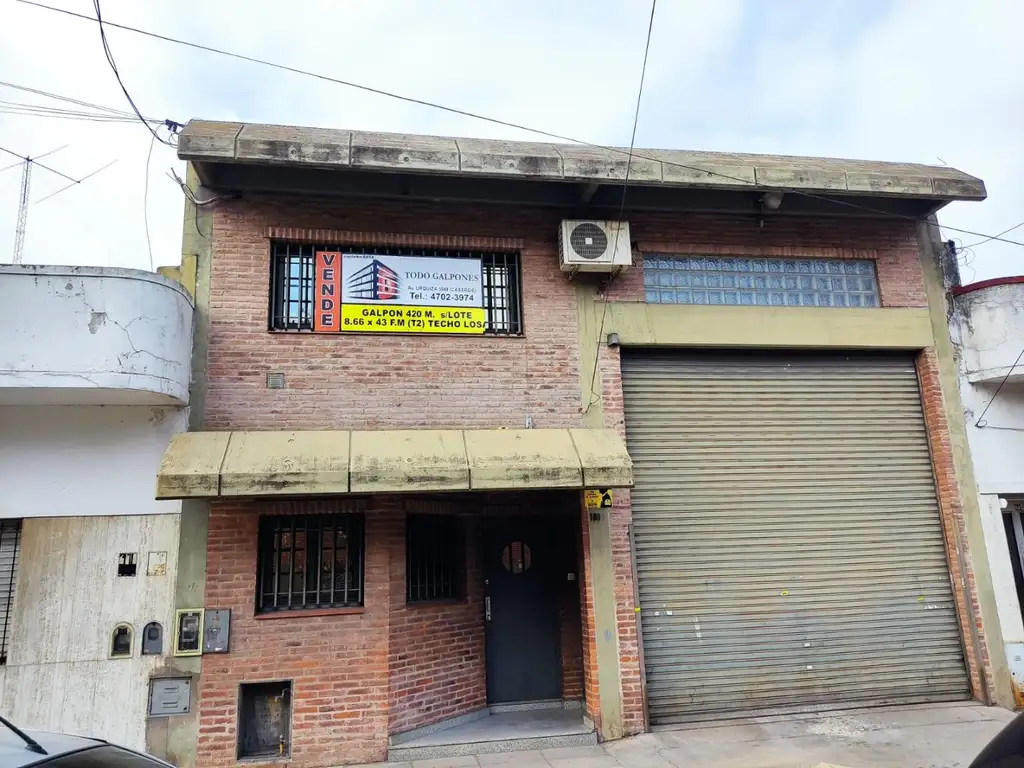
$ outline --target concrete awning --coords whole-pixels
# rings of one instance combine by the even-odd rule
[[[342,494],[632,487],[633,483],[632,463],[621,438],[612,430],[565,429],[493,430],[319,431],[277,432],[195,432],[176,435],[164,455],[157,478],[156,499],[235,497],[282,495],[335,495]]]

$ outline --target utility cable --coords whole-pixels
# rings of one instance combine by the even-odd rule
[[[144,191],[143,200],[144,227],[147,243],[148,253],[149,257],[150,271],[154,271],[154,262],[148,215],[148,202],[150,178],[150,168],[153,149],[156,141],[156,134],[155,131],[153,137],[150,142],[147,154],[145,166]]]
[[[1004,235],[1021,227],[1024,226],[1024,221],[1021,222],[998,233],[994,236],[991,236],[977,242],[962,246],[962,248],[967,249],[973,248],[990,241],[999,239]]]
[[[493,117],[412,97],[298,68],[160,34],[134,27],[103,20],[103,25],[203,51],[310,77],[374,94],[550,138],[629,156],[640,157],[671,166],[732,181],[744,187],[763,188],[748,179],[728,175],[712,169],[672,161],[639,152],[599,144]],[[1023,242],[947,225],[941,225],[920,217],[892,212],[787,187],[770,187],[778,191],[860,210],[879,216],[922,223],[932,227],[994,240],[1024,247]],[[20,3],[88,21],[97,22],[97,18],[31,0],[16,0]]]
[[[984,419],[985,415],[998,396],[1001,390],[1021,360],[1024,355],[1024,348],[1022,348],[1015,361],[1009,368],[992,396],[975,423],[975,427],[982,428],[987,427],[988,423]]]
[[[96,15],[95,20],[98,24],[102,46],[108,63],[112,70],[119,85],[134,113],[142,124],[149,130],[154,139],[168,146],[175,146],[171,141],[160,138],[156,130],[148,123],[139,110],[123,82],[107,40],[101,11],[100,0],[93,0],[94,9]]]
[[[651,8],[633,122],[619,209],[615,236],[612,247],[613,257],[617,250],[618,242],[621,231],[627,191],[638,124],[641,103],[655,15],[657,0],[652,0]],[[600,352],[609,302],[607,290],[614,278],[614,274],[605,286],[605,297],[597,336],[594,362],[588,402],[583,411],[585,415],[595,403],[601,401],[601,395],[595,392],[595,387],[600,358]],[[627,243],[627,247],[631,247],[631,243]]]
[[[69,103],[81,107],[103,112],[107,112],[120,117],[134,117],[132,113],[122,110],[93,103],[30,87],[3,81],[0,81],[0,86],[29,93],[35,95]],[[152,122],[162,122],[156,121],[150,118],[146,119]]]

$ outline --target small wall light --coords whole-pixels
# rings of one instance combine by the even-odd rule
[[[610,348],[618,348],[620,345],[620,341],[619,337],[617,333],[612,332],[608,334],[607,339],[607,346]]]
[[[763,194],[761,198],[761,203],[764,209],[772,211],[778,210],[783,199],[784,193],[781,191],[771,191]]]

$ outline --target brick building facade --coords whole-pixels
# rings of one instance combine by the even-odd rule
[[[648,726],[741,712],[743,690],[726,706],[717,692],[702,703],[688,681],[729,692],[752,659],[734,656],[744,611],[761,611],[772,644],[751,652],[765,686],[751,688],[747,711],[784,711],[803,704],[835,705],[880,700],[999,699],[1001,680],[989,661],[984,591],[970,568],[970,512],[961,499],[956,434],[931,318],[944,317],[943,288],[932,243],[914,222],[946,201],[983,195],[964,174],[948,180],[949,193],[925,195],[906,186],[876,195],[898,215],[847,216],[794,203],[777,215],[757,206],[756,191],[679,183],[696,195],[679,201],[651,182],[627,213],[634,266],[618,275],[570,276],[560,266],[559,226],[564,219],[610,219],[615,182],[603,177],[550,178],[542,171],[501,181],[501,170],[467,178],[468,153],[449,170],[414,147],[392,168],[387,153],[357,169],[352,136],[345,166],[334,167],[287,129],[279,136],[246,140],[244,127],[193,122],[184,133],[180,150],[209,190],[236,196],[204,209],[198,308],[206,313],[202,429],[171,447],[157,493],[203,500],[202,605],[231,610],[230,652],[205,655],[198,675],[197,766],[224,766],[254,755],[245,744],[268,740],[253,718],[278,730],[278,759],[301,768],[376,761],[409,748],[418,733],[509,709],[558,705],[606,740],[643,731]],[[863,600],[855,620],[870,623],[886,609],[944,658],[939,692],[921,692],[919,672],[889,644],[856,638],[827,569],[795,610],[768,596],[746,606],[729,585],[746,575],[671,547],[675,515],[708,516],[727,543],[751,522],[717,503],[683,454],[704,431],[664,445],[666,472],[646,458],[658,427],[643,411],[664,392],[667,420],[699,406],[701,419],[725,419],[708,440],[745,429],[728,403],[704,405],[683,377],[665,381],[656,353],[672,356],[668,367],[717,365],[707,386],[745,387],[730,370],[767,370],[758,395],[772,406],[773,381],[807,365],[807,380],[837,387],[835,397],[861,398],[833,369],[864,377],[865,417],[853,426],[825,400],[808,429],[850,430],[848,441],[873,439],[872,403],[883,385],[905,393],[907,364],[921,396],[895,416],[906,421],[889,464],[868,467],[893,485],[920,481],[920,455],[929,461],[930,490],[880,497],[842,447],[823,473],[837,483],[837,517],[848,511],[853,527],[837,529],[835,551],[854,582],[874,566],[878,583],[909,595],[899,606]],[[516,331],[475,335],[310,332],[311,327],[275,328],[275,307],[303,302],[313,283],[273,283],[295,253],[302,271],[324,250],[422,258],[483,255],[514,254],[507,290]],[[357,460],[358,441],[414,441],[437,429],[464,439],[518,439],[524,426],[557,440],[568,429],[577,441],[582,481],[572,486],[517,453],[508,458],[520,481],[477,486],[469,447],[470,490],[432,483],[427,467],[408,488],[389,486]],[[771,480],[742,441],[707,448],[710,473],[719,454],[739,456],[726,468],[746,504],[764,506],[769,530],[829,525],[812,509],[803,523],[777,505],[795,492],[746,484]],[[866,291],[875,303],[847,307],[758,292],[757,268],[787,270],[870,269],[871,279],[817,283],[818,291]],[[628,445],[636,474],[634,490],[615,488],[611,509],[584,504],[589,468],[579,435],[595,431]],[[764,693],[783,665],[776,653],[799,643],[815,651],[819,671],[785,701]],[[905,545],[928,575],[914,579],[862,552],[901,525],[923,532]],[[891,665],[899,687],[888,697],[856,688],[827,693],[829,674],[859,677],[872,661]],[[326,490],[339,455],[311,456],[297,448],[332,429],[346,435],[349,493]],[[776,417],[804,424],[794,401],[781,402],[756,450],[776,450],[783,480],[800,434],[770,446]],[[802,554],[773,557],[771,543],[758,549],[763,577],[803,578]],[[280,611],[282,573],[288,572],[287,606],[302,559],[302,604],[316,566],[315,606]],[[502,609],[532,594],[538,610],[520,614],[521,629],[497,629]],[[286,446],[237,470],[231,468],[269,431]],[[217,445],[216,468],[191,468],[203,444]],[[686,604],[689,578],[706,578],[708,597]],[[680,286],[691,257],[703,300]],[[844,175],[892,173],[884,164],[862,164]],[[349,605],[333,599],[341,582],[360,591]],[[715,307],[705,289],[740,290]],[[339,179],[340,195],[317,194],[325,179]],[[520,165],[547,145],[521,145]],[[356,492],[356,474],[376,486],[384,491]],[[332,605],[319,608],[328,569]],[[445,593],[442,600],[420,600],[422,588]],[[518,541],[508,525],[541,534]],[[809,476],[785,481],[801,488],[817,482]],[[199,491],[202,470],[214,478]],[[806,382],[786,379],[785,392]]]

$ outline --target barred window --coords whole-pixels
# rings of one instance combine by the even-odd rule
[[[13,629],[13,610],[20,551],[21,520],[2,520],[0,524],[0,665],[8,663],[8,645]]]
[[[274,240],[271,244],[271,271],[269,313],[269,329],[273,331],[312,331],[314,313],[315,257],[316,251],[338,251],[342,253],[444,258],[472,258],[481,260],[483,302],[486,313],[485,334],[512,336],[523,335],[520,260],[519,254],[514,252],[479,252],[459,250],[371,246],[353,246],[322,244],[301,244]]]
[[[645,296],[647,303],[713,305],[804,306],[833,307],[880,307],[874,261],[830,258],[792,259],[659,255],[644,255],[643,261]]]
[[[406,568],[407,602],[422,602],[460,598],[464,596],[465,577],[464,554],[465,535],[458,517],[449,515],[412,514],[407,516],[406,537],[407,564]]]
[[[335,515],[294,515],[261,517],[259,527],[257,613],[292,610],[363,606],[364,528],[362,516],[349,514]]]

